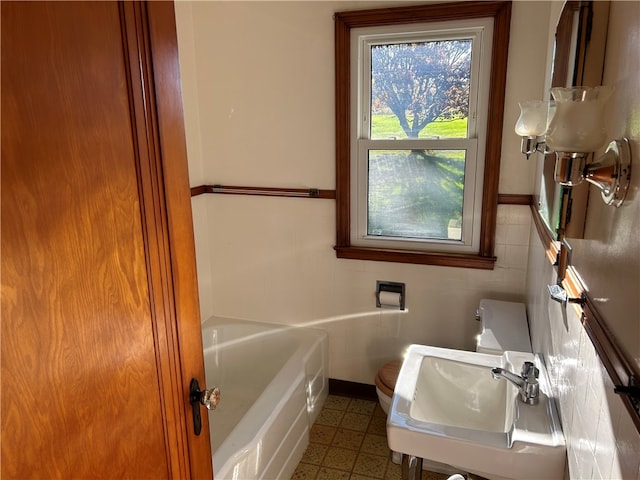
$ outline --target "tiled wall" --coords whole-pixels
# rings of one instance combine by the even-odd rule
[[[555,388],[568,451],[568,471],[570,479],[615,479],[640,480],[640,436],[619,397],[613,393],[612,383],[572,307],[566,309],[549,299],[546,286],[556,282],[555,270],[545,258],[543,248],[534,229],[530,240],[529,265],[527,285],[528,311],[534,350],[543,353]],[[640,306],[640,238],[637,232],[640,225],[640,175],[633,175],[629,194],[622,208],[607,207],[600,199],[600,195],[591,188],[584,239],[568,239],[573,248],[572,263],[582,277],[592,298],[596,301],[599,312],[610,324],[616,323],[618,341],[623,340],[632,361],[638,362],[639,335],[638,310]],[[640,140],[640,122],[636,119],[640,104],[640,59],[637,48],[640,35],[640,4],[636,2],[610,2],[603,79],[603,84],[614,86],[615,92],[606,110],[606,127],[611,138],[630,137],[632,151],[637,153]],[[550,17],[553,26],[557,14]]]
[[[497,258],[496,268],[510,270],[510,273],[516,278],[523,279],[526,273],[528,256],[529,235],[532,226],[530,208],[526,206],[499,205],[497,216],[496,235],[495,254]]]
[[[567,446],[569,479],[615,479],[640,480],[640,437],[627,411],[618,396],[613,393],[613,385],[593,346],[572,307],[565,308],[549,299],[546,286],[557,281],[553,266],[546,260],[543,248],[534,229],[531,239],[529,256],[528,303],[528,312],[534,351],[542,352],[554,387]]]

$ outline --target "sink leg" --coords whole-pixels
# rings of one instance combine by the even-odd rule
[[[402,480],[420,480],[422,475],[422,466],[423,462],[422,458],[410,455],[404,454],[402,456]]]

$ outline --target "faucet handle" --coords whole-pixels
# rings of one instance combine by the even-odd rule
[[[537,404],[539,400],[539,386],[538,382],[539,370],[532,362],[524,362],[522,368],[522,376],[524,380],[524,384],[521,390],[521,397],[524,402],[531,405]]]
[[[530,380],[537,379],[539,375],[539,369],[535,366],[533,362],[527,361],[523,363],[522,368],[521,374],[524,379]]]

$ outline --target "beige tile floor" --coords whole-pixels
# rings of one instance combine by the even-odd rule
[[[322,410],[310,432],[310,443],[291,480],[401,480],[401,467],[391,461],[391,452],[388,447],[386,436],[386,415],[377,402],[333,395],[329,395]],[[423,473],[423,480],[445,480],[449,476],[427,471]]]

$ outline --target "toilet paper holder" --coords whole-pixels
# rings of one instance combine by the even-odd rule
[[[381,308],[387,308],[405,310],[406,297],[405,290],[405,284],[400,282],[382,281],[376,281],[376,307]],[[394,295],[391,300],[388,295],[383,294],[386,293],[398,294],[399,295]]]

